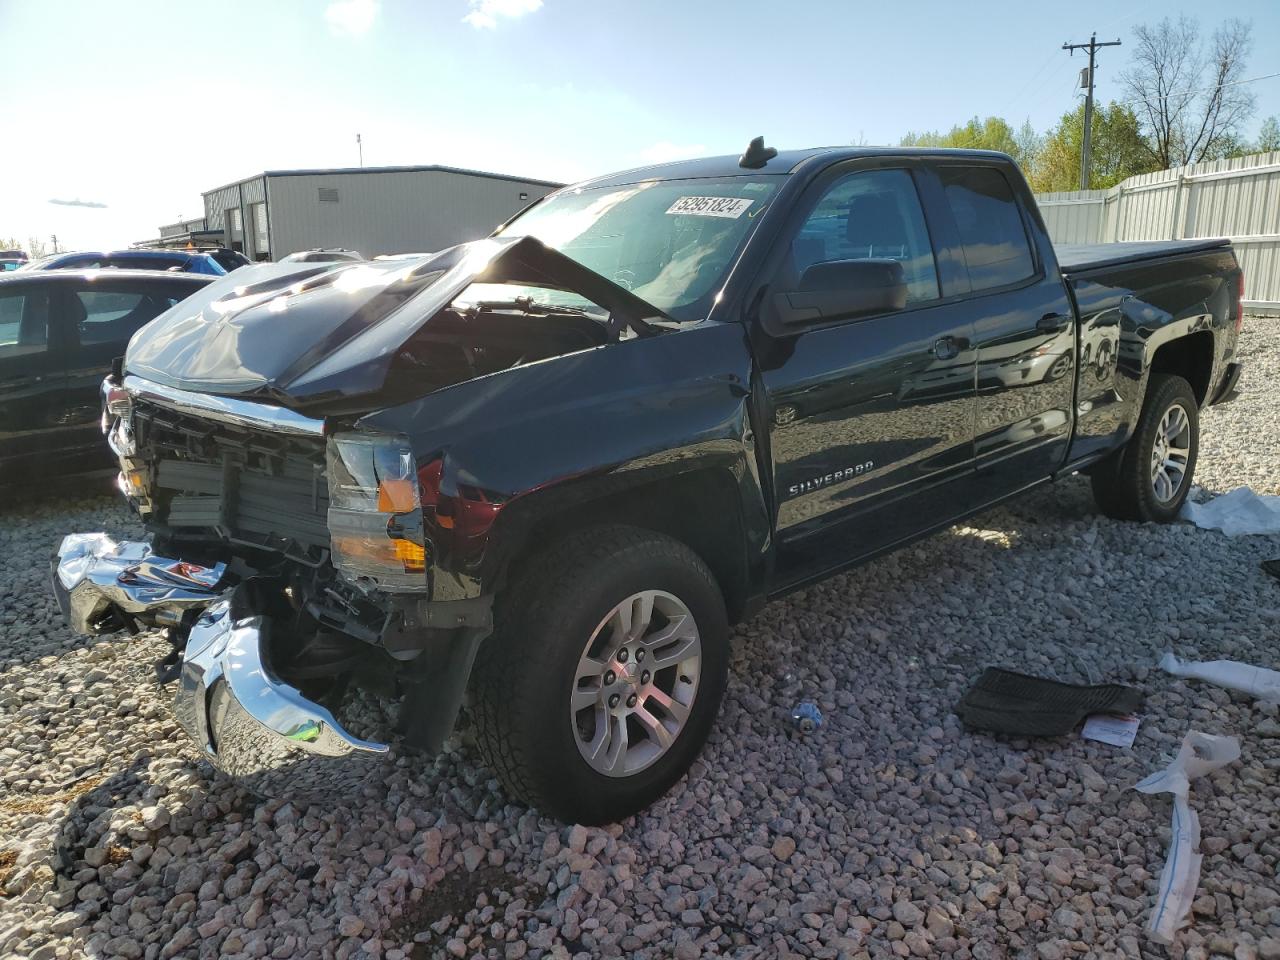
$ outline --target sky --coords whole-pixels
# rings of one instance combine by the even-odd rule
[[[1183,13],[1199,19],[1206,37],[1227,13],[1252,20],[1254,43],[1245,77],[1280,71],[1280,2],[1243,0],[1215,7],[1178,0],[1078,0],[1074,4],[937,0],[896,3],[831,0],[767,4],[750,0],[309,0],[219,0],[215,3],[136,0],[0,0],[0,238],[58,235],[59,249],[114,247],[157,236],[159,225],[203,214],[201,192],[266,170],[358,165],[356,134],[362,134],[365,165],[442,164],[563,181],[685,156],[738,153],[755,134],[780,147],[896,142],[905,132],[948,128],[973,116],[997,115],[1044,130],[1075,105],[1082,57],[1061,50],[1062,43],[1121,38],[1127,45],[1100,52],[1097,86],[1099,100],[1124,99],[1118,84],[1136,25]],[[1280,114],[1280,77],[1248,84],[1258,101],[1249,136],[1267,115]]]

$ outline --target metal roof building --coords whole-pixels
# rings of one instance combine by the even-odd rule
[[[433,251],[485,236],[525,206],[562,185],[554,182],[440,166],[400,166],[268,171],[203,193],[205,230],[221,237],[223,245],[241,251],[252,260],[278,259],[297,251],[326,247],[353,249],[368,257],[389,253]]]

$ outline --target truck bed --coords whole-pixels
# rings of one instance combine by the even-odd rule
[[[1086,244],[1054,244],[1061,271],[1065,274],[1076,274],[1095,269],[1139,262],[1166,256],[1198,252],[1228,246],[1230,241],[1224,238],[1200,239]]]

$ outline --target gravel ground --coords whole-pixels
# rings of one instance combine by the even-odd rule
[[[403,759],[374,794],[333,810],[256,801],[216,776],[185,742],[150,671],[165,645],[154,636],[83,641],[70,635],[47,591],[45,557],[65,531],[138,532],[114,497],[83,491],[0,505],[0,816],[0,949],[3,957],[455,957],[940,956],[968,957],[1187,956],[1280,957],[1280,730],[1276,709],[1153,669],[1164,648],[1198,659],[1225,657],[1280,668],[1280,585],[1259,572],[1258,561],[1280,554],[1278,537],[1233,540],[1188,526],[1119,525],[1096,515],[1084,479],[1072,479],[772,606],[738,630],[725,711],[694,773],[642,816],[607,829],[567,828],[507,802],[462,741],[434,760]],[[1148,693],[1148,711],[1132,750],[1066,738],[1030,742],[964,733],[950,708],[985,665],[1001,665],[1071,681],[1134,681]],[[1188,729],[1242,736],[1242,760],[1192,786],[1206,854],[1194,922],[1167,952],[1142,936],[1169,833],[1171,799],[1127,789],[1169,759]],[[1249,364],[1243,399],[1205,414],[1198,483],[1211,494],[1243,484],[1280,494],[1280,320],[1250,320],[1243,346]],[[791,730],[786,713],[802,697],[818,702],[828,722],[808,737]]]

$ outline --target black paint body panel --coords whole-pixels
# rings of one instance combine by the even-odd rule
[[[673,534],[697,537],[727,591],[736,586],[735,613],[938,528],[1120,447],[1132,430],[1158,349],[1189,336],[1212,339],[1205,395],[1213,398],[1235,353],[1237,267],[1231,249],[1215,242],[1111,252],[1097,247],[1069,254],[1076,267],[1065,281],[1026,182],[1007,156],[979,151],[837,149],[780,153],[763,171],[785,178],[728,274],[708,318],[459,381],[410,400],[379,388],[375,366],[398,349],[391,329],[368,328],[365,364],[334,365],[304,391],[300,379],[270,378],[272,399],[326,419],[328,429],[372,429],[406,435],[432,488],[424,496],[431,601],[465,600],[501,590],[512,563],[580,523],[661,513]],[[762,311],[782,242],[822,180],[853,169],[908,169],[916,182],[934,248],[941,298],[900,313],[780,332]],[[1003,288],[972,294],[955,230],[942,206],[937,163],[993,166],[1007,178],[1018,199],[1034,261],[1035,275]],[[717,158],[613,175],[596,184],[734,174],[732,158]],[[961,344],[959,351],[940,360],[941,339]],[[256,308],[264,331],[270,321],[266,297]],[[361,338],[328,344],[334,357]],[[340,299],[338,286],[314,296]]]

